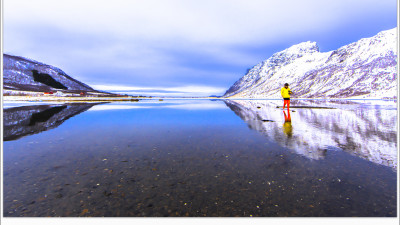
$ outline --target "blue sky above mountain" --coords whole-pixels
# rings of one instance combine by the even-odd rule
[[[22,56],[56,66],[75,78],[96,88],[130,90],[156,90],[172,95],[176,89],[178,95],[201,95],[222,94],[250,68],[259,62],[268,58],[274,53],[304,41],[316,41],[321,51],[329,51],[397,26],[397,0],[328,0],[324,1],[312,0],[297,1],[291,0],[274,1],[256,0],[217,0],[213,1],[153,0],[144,1],[64,0],[55,1],[47,0],[4,0],[3,33],[4,53]]]

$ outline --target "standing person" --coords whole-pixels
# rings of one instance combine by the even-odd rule
[[[285,110],[285,105],[287,105],[287,109],[289,110],[290,104],[290,94],[292,94],[291,89],[290,91],[289,84],[287,83],[285,83],[283,88],[281,90],[281,94],[284,100],[283,110],[284,108]]]

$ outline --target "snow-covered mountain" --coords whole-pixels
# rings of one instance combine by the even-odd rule
[[[342,100],[293,100],[293,104],[305,106],[319,106],[322,104],[336,109],[296,109],[296,112],[288,112],[275,108],[283,102],[276,100],[225,100],[226,105],[248,124],[250,128],[258,131],[265,135],[270,140],[274,141],[296,153],[310,159],[315,160],[324,159],[330,151],[342,151],[378,164],[390,167],[395,171],[397,168],[397,138],[396,125],[397,115],[396,104],[392,102],[387,105],[371,105],[354,101]],[[285,117],[291,117],[289,124],[286,124]]]
[[[22,57],[3,54],[3,89],[26,91],[50,91],[54,90],[75,91],[94,91],[94,89],[83,83],[67,75],[65,72],[58,68],[39,62]]]
[[[248,73],[236,82],[227,90],[223,97],[242,98],[281,98],[280,94],[280,90],[285,83],[289,83],[290,87],[293,92],[292,98],[347,98],[351,97],[364,98],[392,98],[397,96],[397,85],[396,81],[397,75],[397,28],[383,31],[370,38],[365,38],[330,52],[320,52],[316,42],[306,42],[298,44],[280,52],[276,53],[266,60],[258,64],[249,70]]]

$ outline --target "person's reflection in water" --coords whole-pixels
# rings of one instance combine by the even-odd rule
[[[286,114],[285,110],[284,112],[283,110],[284,115],[284,119],[285,121],[283,125],[283,130],[285,134],[289,137],[291,137],[293,132],[293,130],[291,122],[291,117],[289,109]]]

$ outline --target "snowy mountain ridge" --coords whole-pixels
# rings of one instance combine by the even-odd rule
[[[3,54],[3,88],[8,90],[29,91],[51,91],[55,90],[76,91],[94,91],[94,89],[87,85],[71,77],[59,68],[26,58],[22,57],[5,54]]]
[[[395,27],[394,29],[383,31],[370,38],[364,38],[358,41],[342,47],[334,51],[326,52],[320,52],[316,42],[304,42],[290,47],[280,52],[274,54],[268,59],[259,63],[248,71],[248,73],[233,84],[226,92],[223,97],[238,98],[281,98],[280,91],[284,83],[289,83],[291,89],[294,93],[291,97],[298,98],[349,98],[353,97],[382,98],[392,98],[397,96],[397,85],[396,81],[397,75],[397,32]]]

